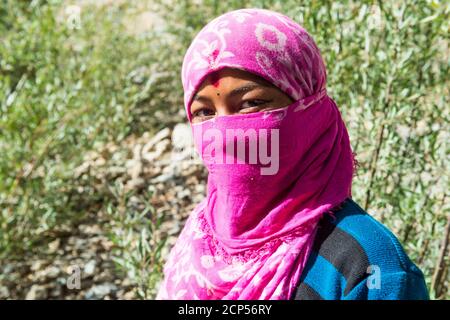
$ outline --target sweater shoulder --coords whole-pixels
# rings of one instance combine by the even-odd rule
[[[377,266],[386,273],[409,272],[416,273],[421,276],[422,273],[410,259],[406,253],[402,245],[398,239],[389,229],[363,209],[353,199],[349,198],[344,203],[342,209],[334,215],[336,217],[324,217],[321,224],[325,225],[330,223],[334,228],[334,232],[340,232],[344,233],[353,240],[347,243],[342,243],[343,247],[359,246],[361,251],[365,253],[369,266]]]
[[[394,274],[403,274],[423,279],[423,275],[419,268],[410,260],[399,241],[391,231],[361,208],[353,199],[347,198],[341,209],[334,214],[325,216],[320,222],[314,242],[314,248],[301,278],[297,293],[302,292],[307,296],[323,297],[325,299],[338,299],[345,298],[356,287],[366,283],[368,278],[373,275],[379,275],[387,278]]]

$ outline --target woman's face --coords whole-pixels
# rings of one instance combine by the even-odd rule
[[[294,102],[291,98],[278,88],[264,79],[251,73],[236,69],[226,68],[209,75],[194,96],[191,106],[192,122],[197,123],[210,119],[218,115],[222,115],[243,114],[257,112],[286,107]]]

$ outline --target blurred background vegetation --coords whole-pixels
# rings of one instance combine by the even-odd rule
[[[122,285],[130,288],[128,296],[116,292],[115,298],[153,298],[165,257],[171,244],[164,233],[158,233],[160,224],[168,219],[163,209],[151,201],[154,190],[151,180],[144,179],[139,185],[125,184],[113,174],[96,175],[91,172],[79,174],[80,168],[93,153],[109,153],[95,163],[106,170],[122,172],[120,161],[113,167],[102,159],[113,159],[120,146],[140,141],[144,144],[156,133],[186,121],[184,117],[180,71],[183,55],[196,33],[212,18],[230,10],[247,7],[269,8],[284,13],[303,25],[314,37],[325,59],[328,71],[328,90],[339,106],[349,130],[353,148],[361,166],[354,182],[353,197],[360,205],[396,233],[412,260],[424,271],[432,299],[450,299],[449,248],[449,100],[449,3],[445,1],[262,1],[165,0],[137,1],[88,0],[80,1],[34,1],[2,0],[0,9],[0,298],[74,298],[64,289],[50,294],[53,280],[63,286],[66,275],[55,280],[35,279],[31,274],[66,254],[64,238],[77,236],[72,233],[80,225],[95,223],[107,246],[105,259],[113,261],[114,278],[113,291],[118,291]],[[195,206],[196,199],[186,196],[183,201]],[[38,285],[43,284],[30,294],[30,286]],[[90,247],[81,245],[80,255]],[[172,203],[180,198],[172,194]]]

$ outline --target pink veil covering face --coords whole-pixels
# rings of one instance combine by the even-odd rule
[[[318,222],[322,216],[350,196],[354,162],[347,130],[335,103],[326,93],[326,71],[319,49],[304,29],[287,17],[276,12],[260,9],[243,9],[226,13],[207,24],[194,39],[183,60],[182,75],[188,119],[191,120],[190,106],[192,98],[204,79],[213,72],[228,67],[245,70],[268,80],[294,99],[294,103],[282,109],[243,115],[220,116],[192,126],[195,144],[209,172],[206,198],[191,213],[164,266],[164,279],[159,289],[156,299],[291,299],[311,250]],[[239,137],[243,138],[239,154]]]

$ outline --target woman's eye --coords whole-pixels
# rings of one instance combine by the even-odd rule
[[[246,101],[241,105],[241,109],[250,108],[260,106],[265,104],[269,102],[270,101],[264,100],[256,99],[254,100],[250,100]]]
[[[215,111],[205,108],[201,108],[203,109],[196,110],[193,114],[194,117],[204,117],[211,116],[215,114]]]

